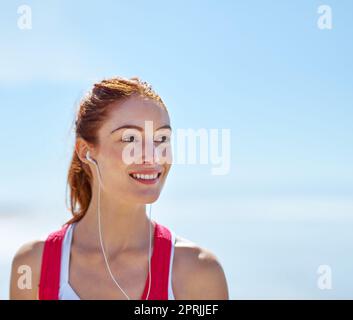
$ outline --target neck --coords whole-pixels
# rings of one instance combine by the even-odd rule
[[[116,195],[110,195],[101,191],[100,204],[100,219],[103,243],[106,250],[110,252],[119,252],[131,250],[148,250],[149,245],[150,227],[151,222],[146,214],[146,204],[133,203],[122,200]],[[98,195],[94,191],[89,207],[85,215],[77,224],[76,228],[78,233],[83,245],[95,249],[100,248],[98,225]],[[153,245],[154,225],[151,228],[152,245]]]

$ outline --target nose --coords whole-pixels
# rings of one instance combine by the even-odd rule
[[[143,144],[142,153],[142,163],[145,164],[154,164],[159,161],[156,159],[157,153],[155,149],[156,148],[153,142],[153,140],[150,144],[147,140],[146,143]]]

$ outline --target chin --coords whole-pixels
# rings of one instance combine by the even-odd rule
[[[151,204],[157,201],[159,197],[159,194],[152,194],[150,195],[145,195],[136,197],[136,202],[144,204]]]

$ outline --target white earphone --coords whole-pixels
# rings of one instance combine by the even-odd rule
[[[91,158],[88,150],[86,154],[86,159],[90,162],[95,165],[99,181],[98,194],[98,211],[97,209],[98,222],[99,236],[101,249],[103,254],[106,266],[111,277],[114,282],[119,288],[127,298],[129,300],[131,299],[130,298],[120,286],[111,271],[105,251],[103,243],[101,227],[100,201],[100,192],[102,180],[101,182],[101,176],[98,165],[97,161]],[[151,285],[151,244],[152,240],[151,221],[151,208],[152,204],[150,204],[149,217],[150,221],[149,236],[150,239],[149,244],[149,258],[148,262],[149,274],[149,282],[148,293],[146,299],[147,301],[149,296]]]
[[[86,159],[91,162],[93,162],[93,160],[91,159],[89,151],[87,151],[86,155]]]

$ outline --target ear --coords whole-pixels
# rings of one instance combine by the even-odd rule
[[[84,163],[88,164],[90,162],[86,159],[86,155],[89,150],[92,157],[92,148],[85,140],[81,138],[77,138],[75,145],[75,149],[78,156],[80,160]]]

